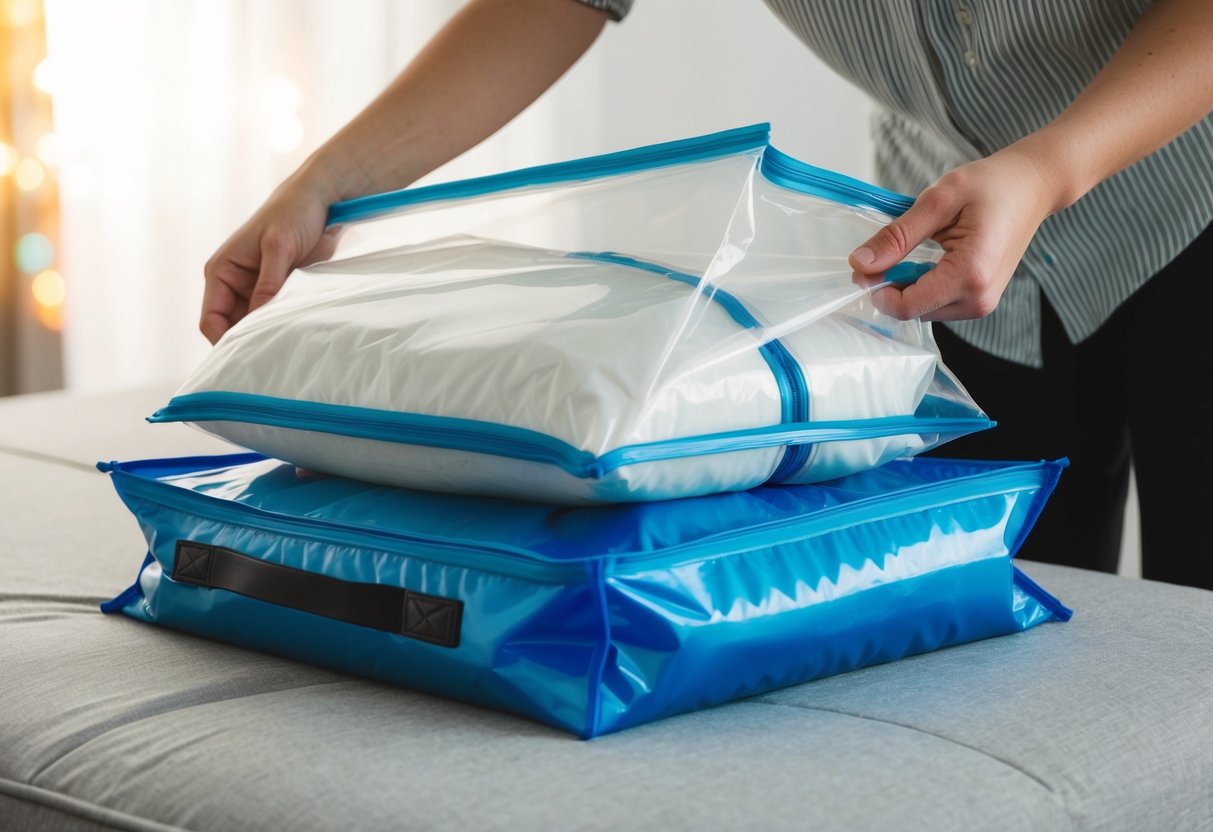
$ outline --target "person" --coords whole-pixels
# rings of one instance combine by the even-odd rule
[[[916,196],[914,205],[850,254],[856,281],[873,285],[873,302],[895,318],[932,320],[944,362],[999,425],[946,444],[935,453],[993,459],[1069,458],[1071,463],[1019,557],[1115,572],[1130,476],[1137,478],[1143,577],[1213,589],[1213,550],[1200,519],[1213,500],[1213,346],[1202,318],[1213,302],[1213,7],[1205,0],[1102,0],[1093,3],[865,2],[846,0],[765,0],[769,8],[820,58],[867,93],[881,108],[874,124],[878,184]],[[315,151],[216,252],[206,265],[200,329],[211,342],[278,291],[293,268],[326,256],[326,206],[339,200],[403,187],[491,135],[554,83],[594,42],[608,22],[626,17],[632,0],[470,0],[371,104]],[[881,274],[928,238],[945,250],[937,266],[912,285],[881,285]]]

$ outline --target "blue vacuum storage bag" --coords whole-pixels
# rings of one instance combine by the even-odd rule
[[[768,487],[663,502],[574,507],[416,491],[318,475],[257,454],[101,464],[145,534],[150,549],[135,584],[101,609],[227,642],[532,717],[587,738],[784,686],[965,642],[1024,631],[1042,622],[1068,620],[1070,612],[1011,563],[1067,463],[905,459],[822,484]]]

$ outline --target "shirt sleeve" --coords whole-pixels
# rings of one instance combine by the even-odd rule
[[[594,8],[607,12],[611,19],[617,22],[622,20],[631,10],[634,0],[577,0],[577,1]]]

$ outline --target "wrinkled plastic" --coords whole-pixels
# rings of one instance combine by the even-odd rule
[[[771,689],[969,641],[1020,632],[1047,620],[1068,620],[1071,611],[1015,569],[1012,559],[1053,489],[1065,461],[1029,463],[904,459],[822,485],[772,487],[658,503],[575,508],[412,491],[302,473],[288,464],[251,455],[106,464],[114,485],[144,531],[150,552],[133,587],[102,607],[105,611],[528,716],[587,738]],[[443,647],[214,589],[181,584],[170,577],[179,540],[226,547],[259,559],[349,582],[394,586],[463,602],[462,632],[457,648]]]
[[[767,126],[761,126],[482,179],[385,194],[333,206],[336,251],[328,261],[295,271],[277,297],[228,332],[153,421],[188,421],[239,445],[316,470],[407,487],[571,503],[653,500],[746,489],[768,482],[815,482],[870,468],[990,426],[991,422],[942,363],[927,323],[898,321],[878,313],[846,264],[849,252],[910,203],[908,199],[798,162],[769,147]],[[929,242],[889,275],[910,280],[939,258],[939,247]]]

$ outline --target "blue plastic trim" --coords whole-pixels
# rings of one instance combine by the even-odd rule
[[[220,522],[257,528],[268,533],[283,534],[330,544],[396,552],[412,556],[423,556],[436,562],[531,579],[558,582],[567,581],[572,573],[582,574],[583,567],[569,562],[546,558],[542,554],[501,544],[491,546],[458,540],[405,535],[386,530],[358,527],[306,516],[295,516],[214,497],[129,471],[123,466],[110,470],[119,494]]]
[[[582,738],[587,739],[596,736],[602,732],[602,710],[600,706],[602,694],[602,684],[612,644],[610,617],[606,595],[605,579],[602,560],[594,559],[586,564],[588,585],[593,593],[597,616],[601,632],[597,651],[592,659],[591,670],[587,677],[587,699],[586,724]]]
[[[154,470],[162,470],[166,468],[195,470],[200,469],[241,465],[264,460],[266,456],[253,452],[232,454],[214,455],[200,455],[175,458],[138,460],[126,462],[110,461],[98,461],[95,467],[103,473],[111,473],[119,470],[127,472]]]
[[[1061,601],[1041,587],[1019,569],[1013,565],[1013,580],[1022,590],[1048,610],[1059,622],[1067,622],[1073,617],[1073,610],[1064,605]]]
[[[1018,536],[1011,546],[1012,556],[1019,551],[1038,519],[1040,514],[1043,510],[1048,497],[1056,487],[1062,472],[1070,463],[1068,457],[1062,457],[1056,461],[1056,467],[1050,470],[1049,478],[1042,489],[1042,495],[1031,508],[1031,512],[1021,528]]]
[[[885,271],[885,279],[894,283],[905,284],[913,283],[920,277],[934,267],[934,263],[918,261],[903,261]]]
[[[852,420],[787,423],[621,447],[608,452],[598,458],[598,464],[608,472],[627,465],[675,458],[763,448],[781,445],[795,445],[824,442],[868,439],[914,432],[949,434],[965,434],[992,427],[993,423],[986,417],[926,418],[910,415]]]
[[[399,442],[481,453],[557,465],[576,476],[593,477],[596,464],[594,455],[546,434],[518,427],[476,420],[389,411],[222,391],[208,391],[175,397],[148,418],[149,422],[233,420],[300,430],[315,430],[371,440]]]
[[[776,344],[778,349],[772,350],[772,355],[781,366],[788,390],[786,394],[781,383],[781,394],[784,398],[785,405],[783,419],[785,423],[807,422],[809,415],[809,393],[808,386],[801,367],[789,350],[779,341],[773,340],[767,344]],[[767,482],[782,483],[799,471],[808,460],[812,445],[808,443],[788,445],[779,463]],[[760,350],[765,350],[768,345],[764,344]],[[782,374],[777,372],[777,379]]]
[[[328,225],[368,218],[407,206],[434,201],[474,197],[515,189],[624,174],[665,166],[693,162],[766,146],[769,140],[770,124],[761,123],[716,133],[557,163],[537,166],[481,177],[371,195],[335,203],[329,208]]]
[[[759,346],[759,351],[772,372],[780,393],[782,423],[804,422],[808,419],[808,386],[799,363],[783,343],[776,338]],[[613,252],[574,252],[566,256],[621,265],[656,274],[678,281],[698,289],[702,286],[702,278],[656,263]],[[729,292],[713,287],[706,297],[722,306],[735,322],[748,329],[761,328],[761,324],[741,300]],[[807,461],[811,445],[792,445],[787,447],[779,463],[768,481],[780,483],[795,474]]]
[[[104,614],[110,614],[122,612],[128,605],[144,597],[140,579],[144,570],[153,562],[154,558],[150,550],[146,555],[139,569],[134,583],[114,598],[99,604],[100,611]],[[109,472],[114,468],[100,469]]]
[[[1062,471],[1069,466],[1069,458],[1063,457],[1054,461],[1046,471],[1046,478],[1035,501],[1020,528],[1018,535],[1010,545],[1011,557],[1015,556],[1034,527],[1050,496],[1058,484]],[[1058,621],[1067,622],[1072,618],[1073,611],[1033,581],[1017,567],[1013,566],[1013,582],[1050,612]]]
[[[423,445],[554,464],[579,478],[599,478],[625,465],[717,453],[828,441],[857,440],[915,432],[967,434],[993,426],[988,417],[926,418],[911,415],[857,420],[784,423],[620,447],[598,457],[546,434],[491,422],[293,400],[225,391],[208,391],[175,397],[147,420],[155,423],[180,421],[193,422],[230,420],[302,430],[310,430],[381,441]]]
[[[500,573],[568,580],[571,575],[585,576],[588,565],[609,560],[612,569],[643,569],[659,564],[672,567],[689,559],[713,559],[752,549],[779,546],[847,527],[924,510],[923,494],[930,494],[929,505],[936,507],[971,501],[1040,483],[1038,469],[1057,463],[994,463],[997,467],[943,481],[930,481],[889,494],[880,492],[812,512],[661,547],[601,555],[570,554],[558,558],[522,545],[514,546],[497,541],[491,544],[442,535],[404,533],[388,528],[360,526],[306,515],[289,514],[207,494],[136,471],[159,470],[170,476],[202,470],[187,460],[164,459],[114,464],[110,471],[119,494],[213,521],[314,540],[381,551],[398,551],[452,565]],[[948,464],[950,460],[919,460],[917,464]],[[1047,497],[1051,480],[1041,484],[1040,492]],[[688,498],[680,503],[688,506],[703,498]],[[236,464],[236,454],[218,468]],[[590,573],[589,578],[601,578],[605,573]]]
[[[891,216],[900,216],[914,204],[914,198],[885,189],[863,181],[805,163],[780,151],[771,145],[764,150],[759,169],[764,177],[775,184],[797,191],[854,207],[875,209]],[[934,267],[935,263],[909,260],[897,264],[885,271],[885,278],[894,283],[905,284],[912,283]]]
[[[677,281],[698,289],[702,283],[702,279],[689,273],[679,271],[664,265],[609,251],[591,252],[569,252],[565,257],[615,264],[651,273]],[[761,324],[741,301],[733,295],[718,288],[713,288],[709,298],[721,305],[738,324],[746,328],[760,328]]]
[[[760,171],[769,181],[792,190],[820,197],[851,206],[875,209],[893,216],[899,216],[913,206],[914,198],[888,190],[854,178],[808,164],[786,154],[772,146],[768,146],[762,156]]]
[[[616,555],[614,560],[633,569],[650,568],[675,568],[685,562],[702,562],[732,555],[735,551],[727,546],[740,541],[749,549],[771,548],[856,526],[923,511],[922,494],[930,494],[930,506],[934,508],[973,501],[1009,490],[1028,487],[1038,482],[1035,473],[1043,463],[1013,463],[1005,467],[962,476],[946,482],[931,482],[889,494],[876,494],[818,511],[808,520],[779,520],[763,526],[752,527],[741,533],[729,532],[667,547],[659,552]],[[815,486],[793,485],[788,488],[811,488]],[[1049,490],[1047,486],[1039,490],[1047,497]]]

